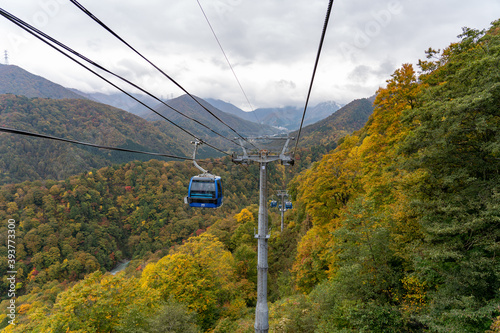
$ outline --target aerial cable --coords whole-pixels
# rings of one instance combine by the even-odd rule
[[[251,102],[250,102],[248,97],[243,88],[226,54],[209,20],[199,0],[197,0],[197,2],[215,38],[233,74],[246,100],[258,123],[262,126],[262,124],[258,118],[255,112]]]
[[[193,134],[187,130],[176,124],[147,105],[143,102],[139,100],[135,97],[118,86],[102,76],[60,49],[53,45],[48,41],[43,39],[46,38],[56,44],[63,48],[71,50],[70,48],[61,43],[47,35],[30,25],[11,14],[0,8],[0,14],[32,35],[56,50],[103,80],[139,103],[152,111],[173,125],[186,133],[191,136],[197,139],[201,140]],[[102,69],[107,72],[113,74],[106,69],[94,63],[89,59],[85,61],[87,61]],[[224,154],[229,155],[225,152],[205,142],[209,146],[218,151]],[[74,53],[78,54],[77,52],[73,51]],[[80,55],[81,57],[86,58]]]
[[[333,0],[329,0],[329,3],[325,19],[322,33],[319,46],[315,63],[311,80],[307,96],[303,113],[298,133],[296,143],[293,154],[296,152],[304,120],[307,108],[311,93],[316,72],[318,65],[321,52],[325,36],[333,4]]]
[[[138,51],[116,33],[82,5],[75,0],[70,0],[75,6],[81,10],[106,30],[136,53],[138,55],[151,65],[178,87],[186,94],[191,98],[200,106],[220,122],[226,126],[230,129],[242,139],[248,141],[230,126],[199,102],[200,101],[191,94],[183,87],[171,77],[162,70]],[[252,144],[257,150],[258,148]]]
[[[213,133],[234,144],[237,144],[232,140],[231,140],[219,133],[214,130],[203,123],[183,113],[169,105],[162,100],[143,88],[130,81],[123,77],[119,75],[114,73],[101,65],[79,53],[71,48],[48,35],[37,29],[31,26],[23,21],[12,15],[12,17],[22,24],[27,26],[38,34],[49,40],[54,43],[96,67],[109,74],[123,81],[144,93],[171,109],[182,116],[188,119],[193,121],[209,130]],[[166,120],[170,122],[168,119],[154,110],[151,110],[155,113]]]
[[[0,8],[0,14],[32,35],[56,50],[92,73],[139,103],[155,113],[168,122],[194,138],[204,142],[208,146],[226,155],[230,155],[228,153],[204,141],[189,131],[178,125],[155,110],[126,91],[93,70],[73,57],[49,42],[50,41],[65,49],[68,49],[72,51],[70,48],[54,39],[37,29],[4,10]],[[89,59],[87,61],[93,64],[97,67],[111,74],[117,76]],[[83,60],[87,59],[83,56],[81,56]],[[77,52],[73,51],[74,53],[78,54]]]
[[[8,133],[47,139],[88,146],[96,148],[103,149],[126,152],[151,155],[156,156],[165,157],[184,160],[193,160],[193,158],[184,157],[168,154],[149,152],[109,146],[100,145],[79,141],[68,139],[42,134],[21,130],[4,127],[0,127],[0,132],[4,132]]]

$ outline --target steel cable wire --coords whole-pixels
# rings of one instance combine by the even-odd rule
[[[76,0],[69,0],[73,4],[106,30],[123,43],[138,55],[152,66],[167,78],[185,93],[191,98],[199,105],[211,115],[220,122],[226,126],[236,134],[237,136],[246,141],[246,139],[241,135],[238,132],[203,105],[191,94],[182,86],[176,81],[157,66],[133,47],[104,23],[91,12],[82,5]],[[257,149],[259,147],[253,146]]]
[[[198,137],[192,133],[164,116],[143,102],[112,82],[60,49],[56,46],[63,48],[76,55],[100,69],[110,74],[118,76],[89,59],[49,36],[1,8],[0,9],[0,14],[15,24],[35,37],[78,64],[106,82],[111,85],[137,102],[150,110],[171,124],[192,137],[203,142],[208,146],[226,155],[230,155],[228,153]],[[127,79],[122,79],[128,83],[134,85],[133,83],[129,83]],[[234,142],[226,138],[228,140],[234,143]]]

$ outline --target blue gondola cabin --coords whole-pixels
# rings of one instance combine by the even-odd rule
[[[221,206],[223,202],[223,190],[221,177],[210,175],[200,175],[192,177],[189,185],[188,196],[184,199],[189,205],[190,207],[213,208],[217,208]]]

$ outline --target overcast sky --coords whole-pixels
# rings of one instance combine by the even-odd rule
[[[194,95],[224,100],[244,109],[290,105],[303,106],[306,97],[329,0],[199,0],[215,31],[252,105],[248,104],[215,39],[196,0],[80,0],[79,2]],[[456,41],[462,27],[482,29],[488,28],[491,22],[500,18],[500,0],[336,0],[334,4],[312,94],[312,104],[330,100],[347,103],[354,99],[372,96],[402,63],[415,63],[426,56],[424,51],[430,47],[441,49]],[[67,0],[0,0],[0,7],[40,29],[95,61],[124,76],[160,97],[167,98],[181,95],[182,91],[99,26]],[[3,50],[8,50],[8,62],[67,87],[79,89],[86,92],[115,92],[114,88],[36,39],[28,36],[2,16],[0,20],[0,39],[1,63],[4,63]]]

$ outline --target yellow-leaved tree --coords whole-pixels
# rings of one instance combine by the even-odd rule
[[[322,160],[293,180],[291,186],[297,194],[297,200],[303,205],[305,212],[312,223],[312,227],[298,244],[296,260],[293,267],[296,285],[302,291],[308,292],[317,284],[323,280],[335,277],[339,266],[339,253],[343,251],[346,234],[337,232],[347,227],[351,220],[361,224],[361,229],[356,231],[363,233],[365,227],[377,233],[381,227],[389,232],[400,233],[397,227],[408,223],[404,213],[407,205],[399,200],[407,199],[397,191],[406,175],[397,168],[399,155],[397,150],[401,141],[407,134],[407,130],[402,124],[401,119],[406,111],[415,107],[418,103],[418,96],[422,89],[412,65],[405,64],[393,74],[386,87],[378,90],[373,114],[364,128],[355,134],[345,137],[333,152],[324,156]],[[367,211],[377,217],[377,223],[367,221],[361,216],[366,216]],[[400,244],[387,244],[395,250]],[[360,244],[356,240],[352,245],[357,248]],[[365,207],[359,211],[359,204]],[[406,221],[397,221],[403,217]]]
[[[235,275],[235,261],[232,255],[215,236],[206,233],[199,236],[190,238],[183,244],[161,259],[156,263],[150,264],[144,269],[141,280],[141,285],[144,290],[154,290],[160,292],[161,297],[167,300],[171,298],[188,305],[189,309],[198,312],[202,328],[208,328],[214,325],[219,318],[234,310],[233,307],[244,304],[238,296]]]
[[[113,332],[125,314],[128,306],[133,303],[143,308],[146,314],[153,303],[157,303],[158,297],[152,293],[143,295],[140,289],[136,278],[126,278],[124,274],[113,275],[109,274],[103,275],[100,271],[96,271],[70,288],[59,294],[53,308],[37,307],[25,315],[29,316],[29,322],[25,325],[20,325],[19,329],[12,330],[16,332],[77,332],[81,333],[96,332]]]

